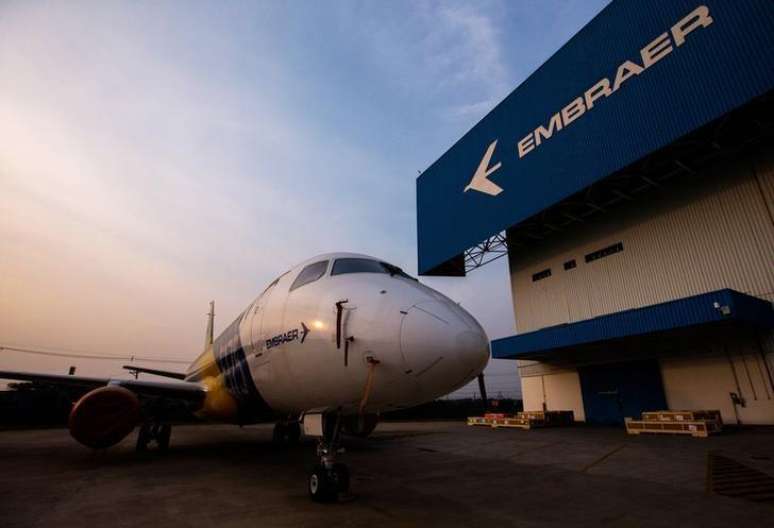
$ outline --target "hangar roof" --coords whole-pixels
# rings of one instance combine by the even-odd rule
[[[769,0],[640,2],[633,0],[615,0],[456,143],[417,179],[418,239],[419,273],[426,275],[464,275],[470,247],[486,252],[503,245],[502,233],[599,184],[649,156],[774,89],[774,13]]]
[[[585,345],[613,342],[632,336],[654,335],[680,329],[720,323],[742,324],[766,328],[774,327],[774,311],[771,302],[730,289],[724,289],[653,305],[600,316],[592,319],[549,327],[492,341],[492,357],[499,359],[526,359],[543,360],[576,354]]]

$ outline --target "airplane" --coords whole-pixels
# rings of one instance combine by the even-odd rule
[[[314,501],[331,502],[349,491],[349,469],[339,461],[342,433],[365,437],[375,429],[381,413],[431,401],[460,388],[481,375],[489,359],[489,341],[480,323],[457,303],[383,260],[356,253],[328,253],[311,258],[278,277],[214,340],[214,302],[210,304],[204,350],[184,373],[130,366],[123,367],[135,373],[135,379],[115,379],[0,371],[0,378],[73,385],[92,389],[73,405],[68,424],[71,435],[83,445],[100,450],[119,443],[139,425],[136,449],[143,452],[152,441],[163,451],[169,447],[171,428],[165,409],[169,402],[184,403],[201,418],[240,425],[275,421],[273,441],[280,444],[297,442],[302,434],[318,438],[317,453],[319,461],[308,476],[308,493]],[[170,381],[137,380],[139,372],[168,377]]]

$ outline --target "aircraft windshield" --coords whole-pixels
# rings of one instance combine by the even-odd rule
[[[417,280],[404,272],[398,267],[390,264],[370,259],[360,258],[342,258],[335,261],[331,272],[331,276],[352,273],[375,273],[390,274],[392,277],[396,275],[413,280]]]

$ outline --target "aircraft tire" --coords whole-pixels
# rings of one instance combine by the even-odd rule
[[[338,491],[336,484],[329,471],[322,464],[316,464],[308,479],[308,490],[310,497],[313,501],[322,503],[336,501]]]

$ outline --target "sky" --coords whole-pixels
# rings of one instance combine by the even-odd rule
[[[25,1],[1,0],[0,15],[0,345],[93,355],[122,356],[177,361],[153,364],[179,370],[202,350],[208,300],[216,300],[216,332],[225,328],[273,278],[299,262],[325,251],[352,251],[374,255],[417,273],[415,178],[604,7],[604,0],[432,2],[365,2]],[[478,318],[492,339],[515,333],[505,258],[461,278],[420,278],[423,282],[453,297]],[[120,376],[123,361],[41,356],[0,349],[0,368],[62,373],[75,364],[79,374]],[[519,385],[514,362],[492,360],[487,370],[489,393],[518,394]]]

